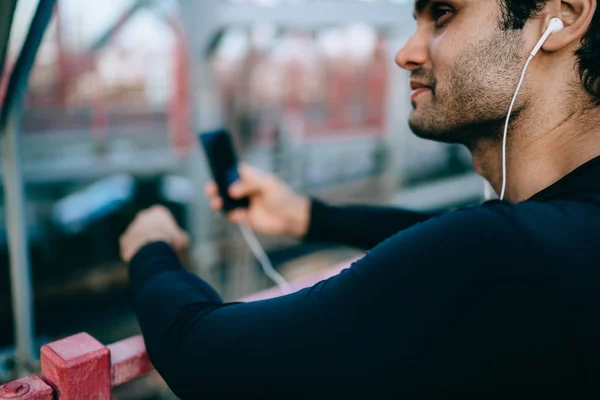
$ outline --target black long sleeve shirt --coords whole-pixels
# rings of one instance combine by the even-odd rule
[[[175,393],[183,399],[201,398],[208,393],[276,392],[310,398],[333,398],[365,392],[429,393],[511,389],[521,392],[526,386],[545,391],[567,387],[571,390],[595,390],[600,376],[600,158],[591,161],[519,205],[498,201],[436,215],[418,214],[409,211],[363,207],[333,207],[314,201],[308,240],[334,241],[368,249],[366,256],[335,277],[298,292],[270,300],[224,304],[218,294],[203,280],[185,271],[167,243],[152,243],[142,248],[130,262],[130,276],[135,308],[152,362]]]

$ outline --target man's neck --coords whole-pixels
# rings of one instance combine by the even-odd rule
[[[508,137],[507,148],[507,182],[505,199],[514,202],[523,201],[549,186],[588,161],[600,155],[600,108],[574,112],[559,118],[557,113],[540,114],[536,117],[524,117],[511,126]],[[498,194],[502,191],[502,141],[482,140],[470,146],[476,171],[488,180]]]

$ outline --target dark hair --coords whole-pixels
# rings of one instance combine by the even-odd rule
[[[575,52],[578,59],[579,74],[585,89],[591,96],[594,104],[600,107],[600,7],[596,10],[588,31],[583,37],[581,41],[582,47]],[[537,15],[538,12],[542,10],[548,0],[499,0],[502,8],[503,19],[501,22],[501,27],[506,30],[513,29],[523,29],[527,20]]]

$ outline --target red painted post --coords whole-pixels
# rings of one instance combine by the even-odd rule
[[[346,129],[349,127],[348,110],[348,103],[351,98],[352,82],[352,66],[348,64],[352,61],[337,57],[328,60],[327,70],[329,77],[327,85],[328,107],[328,114],[327,129],[335,131]]]
[[[367,103],[367,125],[383,129],[385,121],[385,109],[388,80],[388,65],[389,61],[387,55],[385,39],[380,35],[377,40],[376,47],[367,71],[367,91],[366,95]]]
[[[30,376],[14,381],[8,383],[0,387],[0,400],[53,400],[53,391],[51,387],[38,377],[35,375],[30,375]]]
[[[102,400],[111,398],[110,353],[108,348],[86,333],[80,333],[46,345],[41,348],[42,378],[56,390],[58,400],[78,400],[89,399]]]
[[[139,377],[153,370],[154,368],[147,355],[142,335],[138,335],[112,344],[107,346],[110,351],[111,359],[111,382],[113,387],[115,387]]]
[[[190,57],[186,37],[180,22],[172,18],[167,18],[167,21],[173,30],[176,39],[174,47],[174,81],[174,88],[169,109],[169,130],[170,140],[173,150],[180,155],[184,155],[188,153],[193,143],[191,123],[190,98]]]

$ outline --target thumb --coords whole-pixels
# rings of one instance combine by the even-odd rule
[[[263,190],[266,184],[266,174],[262,171],[247,164],[240,164],[238,168],[240,179],[231,185],[229,190],[232,197],[237,198],[246,197]]]
[[[190,238],[188,234],[186,232],[180,231],[177,236],[176,240],[174,242],[174,248],[176,251],[180,251],[185,249],[189,246],[190,242]]]

